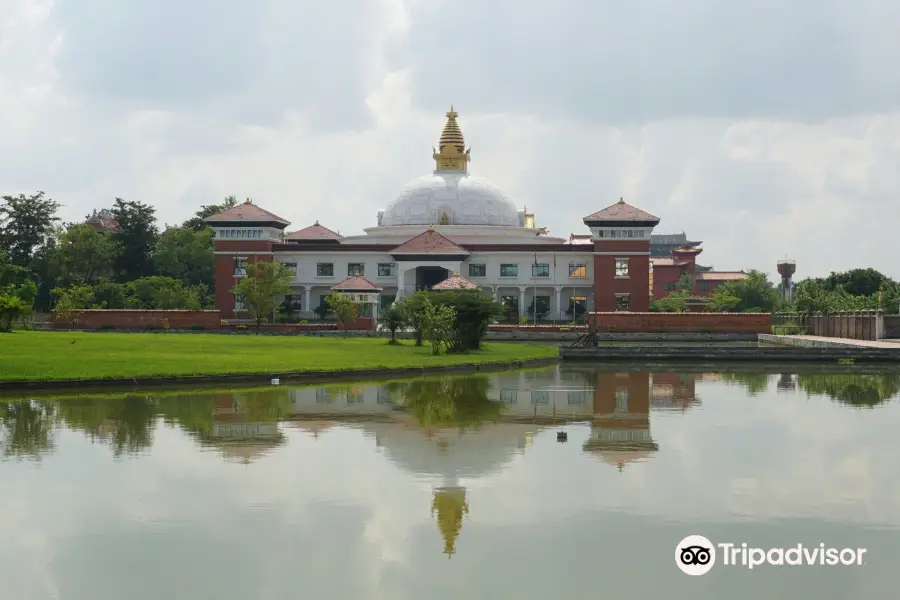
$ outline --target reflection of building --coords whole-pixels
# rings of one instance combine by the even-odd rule
[[[650,402],[653,410],[667,409],[684,410],[695,404],[700,404],[700,400],[696,396],[696,380],[707,381],[715,374],[692,374],[686,375],[674,372],[652,373],[651,398]]]
[[[782,373],[777,383],[777,390],[791,391],[796,389],[796,382],[793,374],[787,373]]]
[[[211,431],[207,443],[217,448],[227,460],[246,464],[266,454],[283,442],[283,437],[279,429],[277,421],[250,422],[246,421],[245,410],[240,395],[218,395],[215,399]]]
[[[596,384],[593,397],[594,418],[590,438],[584,445],[584,450],[594,454],[606,462],[617,466],[620,471],[629,463],[645,460],[658,451],[658,445],[651,439],[649,414],[650,408],[650,384],[648,373],[623,373],[601,372],[596,374]]]

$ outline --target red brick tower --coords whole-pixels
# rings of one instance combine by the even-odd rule
[[[584,218],[584,223],[592,230],[594,250],[594,299],[593,310],[597,312],[611,312],[618,311],[649,312],[650,294],[649,286],[650,268],[650,237],[653,229],[661,219],[628,204],[621,199],[617,203]]]
[[[241,298],[236,298],[232,290],[241,277],[245,276],[245,265],[261,261],[270,261],[274,259],[273,244],[281,241],[284,230],[290,223],[248,201],[206,218],[205,222],[215,230],[215,261],[214,266],[215,288],[215,307],[220,311],[222,318],[233,318],[245,308]]]

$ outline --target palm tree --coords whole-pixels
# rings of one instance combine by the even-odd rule
[[[394,303],[384,312],[380,320],[381,327],[390,331],[391,337],[389,344],[397,344],[396,337],[397,330],[403,327],[407,324],[405,313]]]

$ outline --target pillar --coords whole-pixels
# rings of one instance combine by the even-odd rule
[[[400,300],[404,295],[404,284],[405,270],[401,268],[398,268],[397,283],[397,293],[395,297],[395,302]]]
[[[555,287],[555,304],[556,318],[560,320],[564,320],[564,315],[561,304],[561,296],[563,289],[562,287]]]
[[[519,288],[519,318],[521,319],[522,316],[527,316],[527,307],[525,303],[525,296],[527,287],[521,286]]]
[[[308,286],[304,286],[304,304],[303,304],[305,312],[309,315],[312,314],[311,299],[311,286],[307,285]]]

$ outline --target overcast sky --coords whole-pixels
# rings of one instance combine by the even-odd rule
[[[682,232],[705,243],[701,262],[722,269],[760,268],[774,275],[777,259],[797,259],[799,277],[870,265],[900,279],[896,225],[900,210],[900,35],[900,3],[889,0],[642,0],[638,2],[603,0],[347,0],[331,3],[284,0],[1,0],[0,5],[0,194],[30,193],[41,188],[65,206],[63,217],[74,221],[120,197],[154,204],[162,224],[181,222],[200,205],[217,202],[225,195],[247,196],[301,228],[316,220],[345,234],[362,232],[408,180],[433,170],[431,155],[450,103],[454,104],[473,157],[471,171],[492,180],[557,236],[587,232],[581,218],[622,198],[662,219],[656,233]]]

